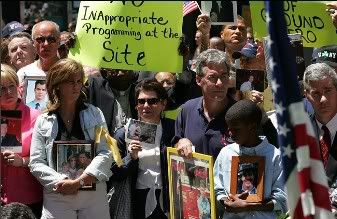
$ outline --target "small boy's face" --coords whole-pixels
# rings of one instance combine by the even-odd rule
[[[238,121],[234,122],[229,122],[227,123],[231,138],[238,144],[241,145],[247,145],[249,142],[252,132],[252,124],[249,124],[242,121]]]

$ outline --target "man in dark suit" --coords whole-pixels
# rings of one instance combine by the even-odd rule
[[[8,123],[6,119],[1,119],[1,146],[19,146],[22,144],[17,140],[16,135],[10,134],[7,133],[7,129],[8,129],[7,125]]]
[[[137,83],[138,74],[132,71],[124,70],[120,70],[101,68],[100,70],[101,76],[90,76],[88,80],[85,92],[88,96],[89,102],[95,106],[100,108],[104,115],[110,135],[112,136],[117,129],[126,124],[128,118],[132,118],[137,119],[137,113],[135,107],[136,102],[135,99],[135,87]]]
[[[310,116],[314,129],[315,134],[319,143],[323,163],[327,174],[329,187],[330,187],[332,193],[335,189],[337,192],[337,139],[336,135],[337,129],[337,75],[334,69],[325,63],[316,63],[307,67],[304,73],[303,86],[304,84],[305,94],[314,109],[314,114]],[[332,204],[337,208],[337,197]]]

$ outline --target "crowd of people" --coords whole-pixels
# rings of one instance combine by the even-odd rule
[[[210,37],[211,17],[202,13],[196,20],[197,31],[195,38],[197,49],[192,52],[184,39],[177,50],[184,60],[183,72],[146,72],[107,68],[92,68],[67,57],[69,50],[74,45],[76,38],[73,32],[61,32],[56,22],[45,20],[36,23],[29,32],[18,22],[10,22],[2,29],[1,56],[1,110],[19,110],[22,114],[21,136],[22,154],[7,150],[1,153],[1,194],[2,218],[9,218],[9,212],[27,213],[27,218],[87,218],[166,219],[170,216],[166,147],[175,147],[179,155],[187,159],[192,157],[193,151],[214,157],[214,187],[217,205],[216,210],[217,218],[275,218],[288,212],[284,187],[281,150],[277,140],[278,128],[273,117],[275,112],[266,112],[260,105],[264,100],[264,93],[254,90],[254,76],[249,77],[244,89],[236,88],[235,77],[236,69],[251,69],[266,70],[262,42],[253,38],[243,17],[238,16],[236,24],[223,26],[220,36]],[[337,207],[337,136],[337,47],[332,45],[314,49],[312,64],[305,69],[303,80],[303,100],[313,125],[317,141],[326,140],[324,144],[320,144],[321,156],[328,180],[332,210]],[[252,167],[246,168],[242,166],[238,176],[241,182],[237,194],[230,194],[232,156],[257,155],[265,158],[263,201],[256,203],[245,201],[248,196],[256,193],[256,178]],[[92,159],[84,152],[70,155],[60,166],[62,171],[58,172],[53,146],[55,141],[76,141],[80,140],[95,141],[94,154]],[[129,118],[157,125],[154,148],[143,147],[141,139],[126,140],[126,126]],[[26,85],[24,81],[26,76],[43,76],[47,80],[35,82],[35,92],[46,91],[49,100],[47,106],[24,102],[23,93]],[[98,135],[98,127],[105,129],[116,141],[123,162],[120,166],[113,158],[110,139],[105,135]],[[210,205],[204,191],[200,189],[200,197],[196,201],[200,209],[200,218],[210,218]],[[95,183],[95,190],[87,191],[80,188]],[[331,14],[333,24],[337,27],[337,11]],[[329,3],[326,8],[337,10],[337,3]],[[1,137],[3,137],[3,128],[7,122],[1,118]],[[322,53],[334,53],[334,56],[326,56]],[[251,93],[245,97],[242,91]]]

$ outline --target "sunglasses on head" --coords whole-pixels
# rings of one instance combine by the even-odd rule
[[[41,36],[36,38],[35,37],[35,41],[40,44],[45,43],[46,40],[49,44],[53,43],[56,43],[57,40],[56,37],[52,36],[44,37],[46,36]]]
[[[160,102],[160,99],[156,98],[150,98],[148,99],[139,99],[137,100],[138,104],[143,105],[144,105],[147,101],[148,105],[152,105],[156,104]]]

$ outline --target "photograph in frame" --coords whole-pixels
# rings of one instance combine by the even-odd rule
[[[126,125],[125,141],[128,143],[132,140],[139,140],[141,143],[142,147],[144,147],[144,149],[150,149],[155,147],[158,125],[144,122],[137,120],[133,119],[129,119]]]
[[[56,165],[56,170],[57,172],[68,176],[69,179],[76,179],[80,176],[95,157],[94,142],[92,141],[54,141],[53,152],[54,158]],[[95,182],[91,184],[83,186],[79,190],[95,190],[96,188]]]
[[[264,92],[264,91],[267,86],[267,81],[265,75],[265,71],[261,70],[256,70],[240,69],[236,69],[236,89],[241,91],[242,92],[248,92],[254,90],[256,90],[260,92]]]
[[[169,186],[170,208],[170,215],[172,219],[189,218],[209,218],[216,219],[215,204],[215,199],[213,175],[213,159],[211,156],[197,153],[193,153],[192,159],[186,159],[178,155],[176,148],[172,148],[168,147],[167,150],[168,164]]]
[[[1,135],[0,139],[1,143],[1,152],[3,152],[6,150],[11,151],[15,153],[22,153],[22,134],[21,130],[22,120],[22,112],[19,110],[1,110]]]
[[[209,15],[211,20],[211,25],[222,25],[220,26],[227,25],[235,25],[237,21],[237,2],[235,1],[201,1],[201,8],[202,12]]]
[[[232,156],[231,173],[231,178],[230,193],[234,195],[243,193],[244,191],[248,191],[249,194],[246,200],[248,202],[262,202],[264,198],[264,179],[265,165],[265,161],[264,157],[260,156]]]
[[[46,77],[44,76],[26,76],[24,79],[24,86],[23,99],[25,103],[28,107],[42,111],[46,108],[48,101],[48,95],[46,87]]]

